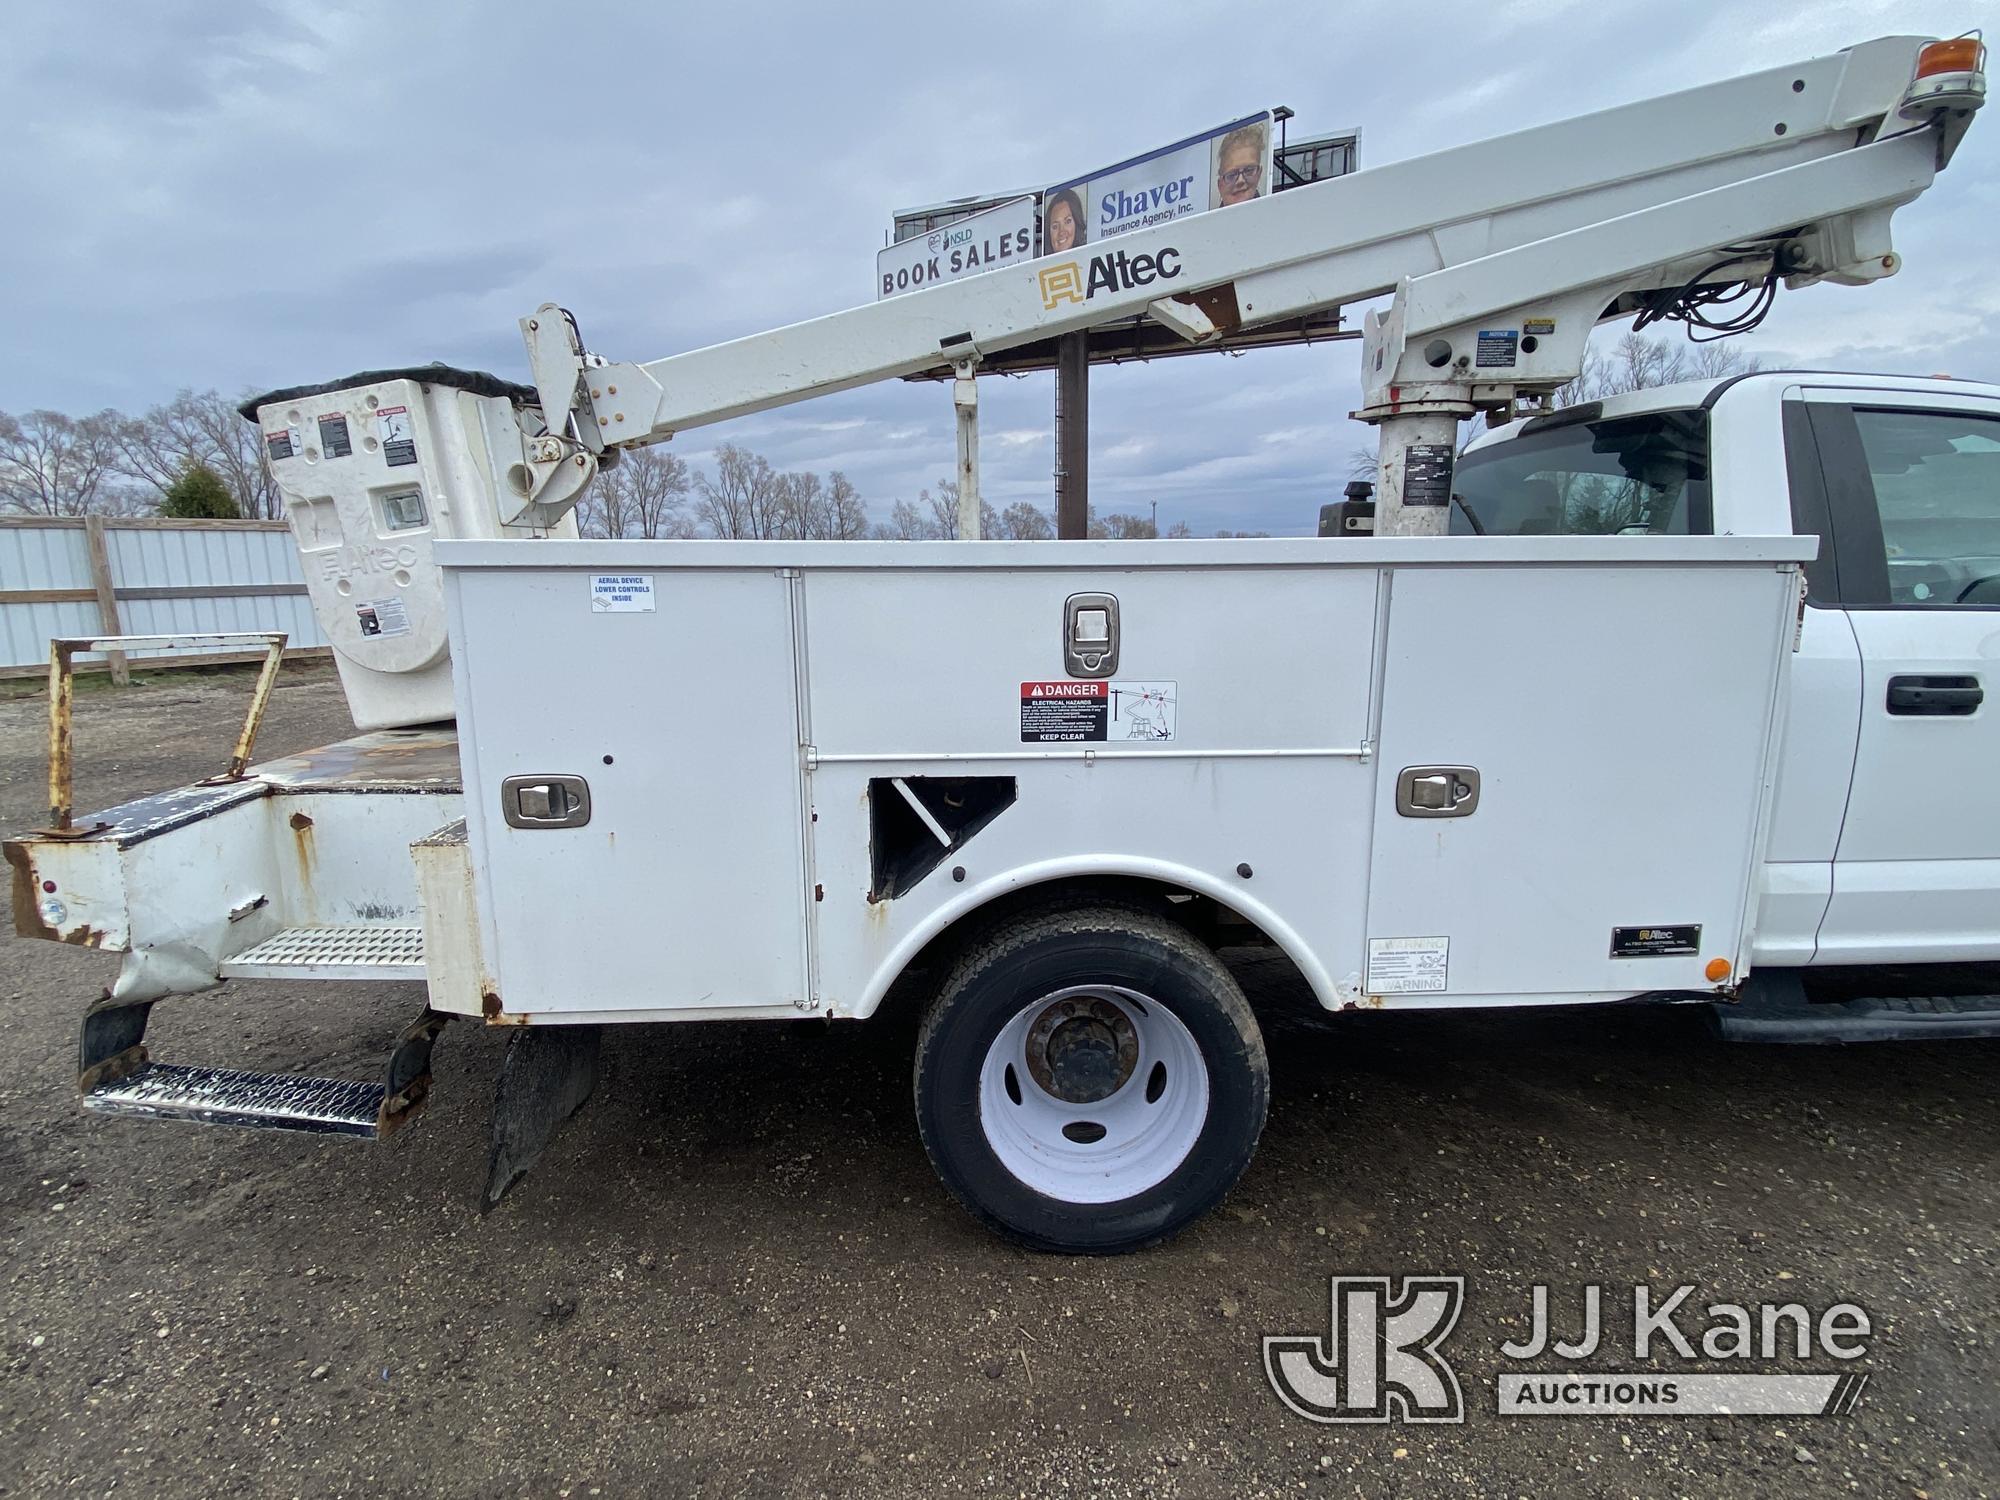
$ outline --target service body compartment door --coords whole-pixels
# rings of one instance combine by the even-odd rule
[[[451,575],[454,647],[468,818],[487,961],[506,1014],[677,1011],[796,1005],[806,997],[804,841],[789,580],[773,569],[669,569],[653,544],[636,543],[623,570],[547,565],[454,568]],[[579,777],[588,792],[588,819],[579,826],[512,826],[509,778]],[[556,821],[573,808],[573,793],[557,794],[555,808],[530,787],[530,812]],[[509,542],[491,550],[547,557],[564,549]]]
[[[1717,956],[1737,964],[1769,763],[1774,705],[1793,641],[1797,572],[1765,563],[1728,565],[1443,566],[1395,570],[1389,615],[1364,990],[1390,1004],[1489,997],[1577,997],[1705,986],[1704,966]]]

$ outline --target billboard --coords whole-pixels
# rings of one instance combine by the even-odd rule
[[[1272,187],[1272,113],[1266,110],[1088,175],[1053,185],[1042,192],[1044,253],[1054,253],[1268,194]]]
[[[878,253],[875,291],[879,300],[1005,266],[1036,258],[1036,202],[1031,194],[890,245]]]

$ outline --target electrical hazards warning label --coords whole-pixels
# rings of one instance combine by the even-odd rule
[[[379,440],[385,464],[389,466],[414,465],[417,461],[410,414],[405,407],[381,407],[376,414]]]
[[[321,414],[317,419],[321,450],[325,457],[330,458],[350,456],[352,451],[351,440],[347,417],[339,413]]]
[[[1030,743],[1048,743],[1104,741],[1108,738],[1110,698],[1107,681],[1057,681],[1021,683],[1021,740]]]
[[[1367,974],[1364,989],[1369,994],[1428,993],[1445,992],[1448,986],[1449,937],[1433,937],[1370,939],[1368,943]]]
[[[1174,740],[1177,726],[1177,690],[1173,682],[1063,681],[1023,682],[1020,687],[1021,741],[1027,743],[1109,742],[1114,741],[1163,742]]]
[[[356,607],[356,614],[361,633],[365,637],[389,637],[407,635],[411,629],[405,601],[400,597],[390,597],[366,602]]]

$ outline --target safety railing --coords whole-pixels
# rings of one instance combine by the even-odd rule
[[[73,735],[74,659],[79,653],[118,652],[147,649],[173,650],[260,643],[267,651],[227,770],[201,784],[216,784],[240,779],[245,773],[277,675],[287,637],[284,632],[224,632],[177,635],[144,635],[56,638],[50,642],[49,679],[49,772],[50,834],[62,837],[84,837],[91,831],[75,829],[73,797],[74,755]]]

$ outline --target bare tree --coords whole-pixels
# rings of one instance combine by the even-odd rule
[[[695,528],[687,507],[692,483],[687,461],[656,446],[626,450],[611,474],[622,490],[636,535],[646,538],[693,536]]]
[[[895,503],[888,522],[876,528],[873,534],[880,539],[903,540],[958,540],[958,486],[955,480],[939,479],[935,495],[929,488],[921,490],[915,503],[903,499]],[[995,538],[1002,536],[1002,520],[992,505],[981,499],[981,537]]]
[[[875,528],[875,537],[886,540],[913,540],[930,539],[935,537],[930,516],[914,502],[901,498],[894,503],[888,520]]]
[[[1593,342],[1586,344],[1578,377],[1554,392],[1554,405],[1569,406],[1614,395],[1688,381],[1718,379],[1759,370],[1762,361],[1738,345],[1720,341],[1693,343],[1668,336],[1651,337],[1628,329],[1608,349]]]
[[[1153,539],[1158,535],[1155,523],[1149,517],[1123,513],[1114,513],[1101,517],[1094,514],[1089,517],[1087,535],[1094,539]]]
[[[122,418],[110,409],[82,419],[47,410],[36,410],[18,418],[0,412],[0,508],[47,516],[70,516],[94,513],[124,514],[140,509],[140,497],[122,480],[116,434]]]
[[[240,417],[235,403],[214,390],[199,392],[184,389],[169,403],[153,407],[140,418],[117,420],[115,438],[121,472],[152,487],[161,497],[187,465],[198,464],[213,470],[231,490],[242,516],[275,520],[283,515],[282,497],[265,463],[261,433],[255,424]]]
[[[955,480],[941,478],[937,483],[938,492],[934,497],[928,489],[920,491],[919,502],[924,509],[930,533],[940,539],[954,540],[959,539],[958,511],[959,487]],[[986,529],[982,523],[982,536]]]
[[[787,472],[778,475],[775,483],[777,498],[774,535],[792,539],[816,538],[822,535],[819,529],[824,497],[824,484],[819,474],[808,472]]]
[[[868,534],[867,512],[858,491],[842,471],[833,471],[829,476],[825,534],[832,539],[860,539]]]
[[[115,436],[120,467],[124,473],[164,494],[191,464],[207,465],[215,446],[194,414],[192,392],[183,391],[172,403],[152,408],[144,417],[119,420]]]
[[[819,475],[810,473],[780,475],[780,485],[785,507],[783,535],[802,539],[849,540],[867,535],[866,511],[854,486],[843,473],[834,470],[823,483]]]
[[[1049,540],[1054,538],[1054,530],[1050,515],[1029,502],[1013,503],[1001,511],[995,533],[999,538],[1014,540]]]
[[[716,472],[712,478],[706,473],[695,476],[694,516],[715,537],[729,539],[768,539],[776,535],[780,497],[778,476],[763,457],[731,444],[724,444],[716,451]]]
[[[615,468],[600,471],[575,508],[580,533],[585,537],[617,539],[632,535],[632,518],[626,490],[616,479],[623,466],[622,460]]]

